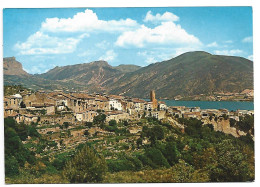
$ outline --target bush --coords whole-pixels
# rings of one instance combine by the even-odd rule
[[[124,120],[126,121],[123,121],[124,126],[128,126],[129,125],[128,121]]]
[[[5,175],[9,177],[11,176],[15,176],[19,174],[19,166],[18,162],[14,156],[5,156]]]
[[[105,122],[106,118],[106,115],[101,113],[98,114],[98,115],[94,117],[93,122],[93,124],[100,126],[103,126]]]
[[[139,155],[137,156],[140,161],[141,161],[144,166],[148,166],[152,168],[157,168],[157,165],[149,158],[145,155]]]
[[[117,124],[116,120],[110,120],[109,122],[109,126],[115,126],[113,127],[117,126]]]
[[[86,126],[90,128],[94,125],[93,124],[92,122],[86,122],[85,125]]]
[[[241,118],[239,122],[237,124],[238,129],[243,130],[241,131],[247,132],[254,127],[254,116],[246,115],[245,116]]]
[[[157,140],[162,140],[164,137],[164,132],[162,127],[158,125],[150,129],[149,130],[147,134],[147,136],[148,136],[150,140],[152,145],[156,143],[154,142]]]
[[[70,158],[73,153],[74,152],[67,152],[63,153],[60,154],[56,155],[55,154],[55,158],[52,162],[52,165],[58,170],[62,170],[65,166],[65,164]],[[82,149],[80,147],[83,145],[81,144],[77,147],[78,150]]]
[[[102,181],[104,175],[107,170],[107,166],[104,158],[99,156],[98,155],[94,153],[94,150],[87,146],[85,146],[79,151],[77,153],[69,162],[67,162],[63,171],[63,176],[68,179],[71,183],[93,183]]]
[[[177,163],[180,156],[180,154],[178,150],[175,142],[167,142],[164,152],[164,155],[168,162],[171,166],[175,164],[173,163]]]
[[[232,141],[227,139],[217,144],[216,148],[217,158],[217,165],[215,165],[211,168],[210,173],[210,177],[212,182],[240,182],[253,181],[254,179],[251,174],[249,169],[249,165],[247,161],[247,155],[243,154],[240,149],[240,147],[235,145]]]
[[[133,163],[125,158],[121,159],[115,160],[109,160],[107,161],[108,167],[108,171],[111,172],[127,171],[133,171],[135,170],[135,166],[134,163]]]
[[[146,156],[151,159],[151,160],[156,166],[156,168],[164,167],[169,168],[170,166],[166,159],[161,152],[161,151],[155,148],[150,148],[146,150],[145,153]]]

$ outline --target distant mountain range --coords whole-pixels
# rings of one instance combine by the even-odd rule
[[[253,62],[244,58],[238,57],[228,56],[212,55],[206,52],[199,51],[195,52],[189,52],[169,60],[152,64],[145,67],[130,65],[121,65],[113,67],[104,61],[97,61],[89,63],[79,64],[60,67],[56,67],[43,74],[35,75],[30,75],[23,70],[21,64],[13,58],[4,58],[4,85],[16,84],[20,84],[28,88],[49,90],[60,89],[73,91],[86,90],[89,92],[104,92],[114,94],[121,94],[134,97],[147,98],[150,90],[155,89],[157,97],[173,99],[176,95],[189,96],[200,94],[211,94],[214,92],[240,92],[246,89],[253,89]]]

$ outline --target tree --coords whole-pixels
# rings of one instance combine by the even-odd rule
[[[184,182],[209,182],[209,180],[208,173],[204,171],[196,170],[190,165],[183,160],[179,160],[179,163],[175,165],[171,168],[172,174],[172,180],[175,182],[183,183]]]
[[[241,118],[239,122],[237,123],[237,127],[241,130],[245,132],[247,132],[254,127],[254,116],[246,115],[245,116]]]
[[[106,115],[101,113],[98,114],[98,115],[94,117],[93,122],[95,125],[102,126],[104,125],[106,119]]]
[[[66,129],[68,129],[69,125],[69,123],[68,122],[64,122],[63,124]]]
[[[13,119],[9,119],[7,118],[5,119],[4,120],[5,124],[4,125],[4,139],[5,151],[5,155],[6,163],[11,165],[13,165],[9,163],[16,163],[16,160],[19,165],[19,166],[23,167],[25,163],[25,161],[28,161],[29,163],[33,163],[35,162],[35,158],[33,153],[26,148],[25,147],[21,140],[20,136],[24,138],[25,137],[27,137],[27,135],[24,135],[24,132],[19,136],[15,128],[17,124],[16,123]],[[15,160],[12,158],[12,160],[11,157],[13,157],[15,158]],[[11,158],[10,159],[10,160],[7,159]]]
[[[229,119],[230,123],[230,127],[234,127],[236,124],[236,120],[232,118]]]
[[[93,149],[92,149],[86,145],[79,151],[76,154],[69,162],[67,162],[63,171],[63,176],[68,179],[71,183],[93,183],[102,181],[103,177],[107,170],[107,167],[105,159],[96,154]]]
[[[249,171],[249,168],[247,160],[247,155],[243,154],[240,150],[240,147],[235,145],[230,139],[226,139],[228,140],[224,140],[218,144],[217,144],[216,148],[217,158],[217,165],[213,166],[210,171],[210,177],[212,182],[242,182],[255,180],[249,176],[252,176]]]
[[[30,125],[32,126],[28,126],[28,135],[32,137],[40,137],[40,135],[34,126]]]
[[[9,177],[11,176],[15,176],[19,174],[19,165],[15,157],[13,156],[9,156],[5,155],[5,175]]]
[[[197,152],[193,152],[193,165],[194,165],[196,169],[205,169],[205,168],[209,169],[216,165],[217,163],[217,154],[214,148],[211,147],[211,148],[204,149],[202,153],[200,154]]]
[[[92,122],[86,122],[85,125],[86,126],[90,128],[94,125],[93,124]]]
[[[89,136],[89,134],[90,134],[88,130],[85,130],[84,133],[85,136]]]
[[[138,149],[139,149],[142,144],[142,138],[138,138],[136,142]]]
[[[117,125],[117,124],[116,120],[110,120],[109,122],[109,126],[113,126],[116,127]]]
[[[173,163],[177,163],[180,156],[180,154],[178,150],[175,142],[167,142],[166,146],[165,147],[164,155],[168,162],[171,166],[175,164]]]
[[[162,140],[164,137],[164,132],[162,127],[158,125],[156,126],[155,126],[149,130],[147,136],[150,138],[151,144],[154,144],[156,140]]]
[[[124,120],[123,122],[124,126],[128,126],[129,125],[128,121]]]
[[[150,148],[145,151],[145,155],[156,165],[156,168],[163,167],[169,168],[170,167],[169,163],[168,163],[166,158],[165,158],[160,150],[153,147],[151,148]]]

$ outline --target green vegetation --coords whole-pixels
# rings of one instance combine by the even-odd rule
[[[63,172],[63,176],[68,179],[71,183],[88,183],[101,182],[105,173],[107,170],[106,162],[105,162],[104,158],[101,157],[96,154],[90,147],[86,146],[84,146],[80,151],[76,153],[76,154],[66,165]]]
[[[13,86],[8,85],[4,85],[4,96],[13,95],[21,92],[22,91],[28,92],[29,90],[21,85],[11,85]]]
[[[230,120],[232,125],[247,131],[247,135],[237,138],[220,132],[214,131],[212,124],[204,124],[199,120],[193,118],[185,119],[180,117],[176,119],[179,123],[184,125],[184,132],[166,122],[149,117],[133,122],[142,127],[142,131],[136,134],[130,134],[128,127],[132,126],[133,121],[128,121],[126,125],[124,121],[118,122],[112,120],[107,123],[105,122],[106,116],[101,113],[95,118],[94,123],[87,123],[79,127],[85,129],[83,137],[87,137],[86,142],[81,142],[77,147],[65,148],[59,152],[53,151],[58,149],[57,141],[52,140],[47,138],[56,134],[54,133],[44,135],[39,135],[37,131],[37,124],[28,125],[15,123],[14,119],[8,118],[5,119],[5,153],[6,183],[108,183],[153,182],[242,182],[254,180],[254,141],[252,140],[253,124],[253,116],[245,116],[238,122]],[[106,130],[114,133],[107,135],[97,135],[90,131],[91,126],[98,126]],[[58,139],[58,143],[62,146],[66,146],[65,139]],[[65,123],[62,130],[66,132],[68,131]],[[72,123],[72,129],[76,128]]]
[[[99,113],[98,115],[94,117],[93,122],[95,124],[101,127],[104,127],[106,118],[106,115],[102,113]]]
[[[27,130],[28,129],[26,125],[21,124],[21,126],[20,126],[11,118],[6,118],[4,122],[5,122],[5,129],[4,133],[5,137],[5,175],[8,176],[13,176],[19,174],[19,166],[22,167],[24,166],[25,162],[27,162],[31,164],[35,164],[36,159],[33,152],[30,151],[23,145],[22,140],[26,139],[31,131]],[[35,135],[33,134],[35,133],[31,134],[29,135]]]

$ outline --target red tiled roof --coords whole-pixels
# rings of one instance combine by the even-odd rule
[[[133,98],[132,101],[136,103],[145,103],[147,101],[143,100],[137,98]]]
[[[103,101],[107,101],[109,100],[105,97],[96,97],[95,100]]]
[[[72,93],[71,95],[79,99],[85,99],[94,98],[88,95],[89,94],[80,93]]]
[[[158,101],[159,104],[165,104],[165,102],[163,101]]]
[[[109,95],[109,98],[114,99],[124,99],[124,96],[113,95]]]

